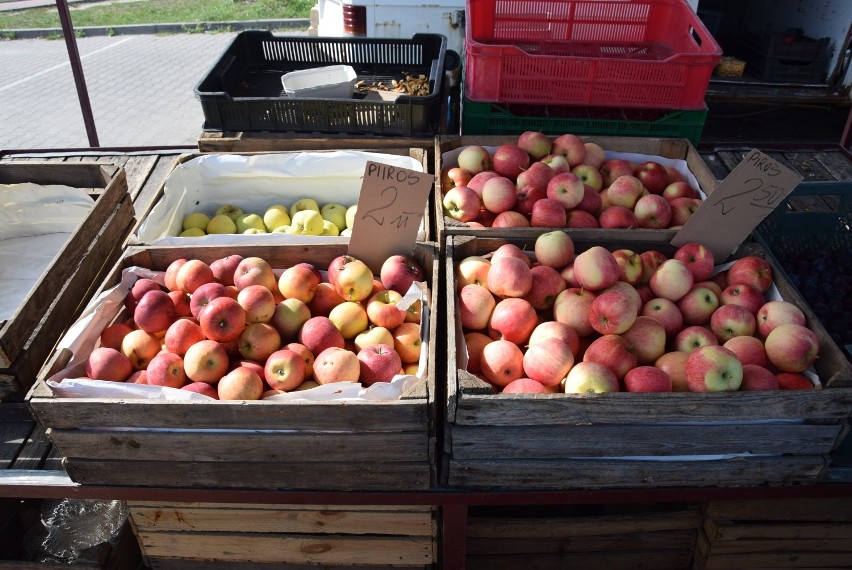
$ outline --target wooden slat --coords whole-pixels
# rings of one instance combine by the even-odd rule
[[[337,433],[283,432],[279,433],[158,431],[154,432],[101,430],[63,430],[51,429],[50,438],[65,457],[85,457],[91,459],[135,461],[203,461],[226,462],[241,458],[247,461],[268,462],[301,461],[308,459],[319,462],[362,462],[366,461],[391,462],[428,461],[427,439],[422,432],[375,432]]]
[[[26,421],[10,422],[5,421],[0,423],[0,470],[7,469],[11,467],[15,461],[21,449],[36,426],[33,421]]]
[[[702,486],[717,486],[722,482],[739,485],[784,484],[816,481],[826,466],[822,457],[754,457],[702,462],[686,461],[575,460],[509,461],[462,461],[450,460],[448,480],[451,486],[466,487],[512,489],[577,489],[679,486],[689,487]]]
[[[312,137],[295,136],[291,133],[205,132],[199,136],[198,147],[201,152],[253,152],[319,150],[405,148],[420,148],[429,149],[434,147],[434,138],[386,137],[372,136],[358,137],[328,134],[321,137]]]
[[[645,550],[641,551],[622,551],[610,553],[573,553],[550,556],[545,555],[537,556],[522,555],[514,556],[473,556],[466,558],[466,570],[517,570],[521,568],[528,570],[592,569],[621,570],[639,570],[643,569],[666,570],[682,570],[689,567],[691,556],[689,551],[667,550]]]
[[[365,401],[337,402],[289,401],[285,404],[270,401],[242,402],[181,402],[93,399],[33,398],[30,403],[39,422],[56,429],[72,429],[88,427],[160,427],[198,429],[284,430],[378,432],[393,431],[420,432],[426,439],[428,427],[425,405],[417,401],[369,402]],[[118,407],[122,413],[115,413]]]
[[[701,151],[701,156],[710,171],[718,181],[724,180],[730,172],[730,169],[716,156],[715,152],[709,151]]]
[[[160,155],[144,183],[141,187],[137,188],[137,192],[131,196],[133,196],[137,219],[141,222],[144,218],[145,214],[149,211],[161,187],[169,173],[174,169],[176,161],[183,155]]]
[[[777,553],[764,553],[725,555],[709,556],[704,567],[707,570],[742,570],[792,568],[803,570],[809,568],[849,568],[852,564],[852,554],[848,553],[820,552],[816,553],[808,552],[802,552],[794,554],[783,552]]]
[[[513,518],[496,518],[470,517],[467,526],[469,539],[489,539],[498,541],[512,539],[524,540],[531,539],[588,538],[598,536],[614,536],[632,533],[665,533],[671,531],[696,530],[699,518],[697,509],[679,511],[671,511],[579,517],[545,517],[517,519]]]
[[[713,501],[705,504],[705,516],[719,519],[748,520],[804,521],[835,522],[852,522],[852,499],[825,498],[827,499],[808,498],[802,499],[731,501]]]
[[[775,522],[732,522],[721,520],[705,519],[704,530],[708,537],[715,543],[727,541],[738,541],[744,539],[779,539],[802,540],[831,539],[829,540],[843,539],[852,542],[852,523],[812,522],[805,521]]]
[[[301,534],[339,534],[362,535],[415,536],[431,537],[435,535],[431,512],[397,512],[388,510],[370,511],[350,510],[346,508],[317,510],[277,509],[252,509],[237,505],[219,509],[182,507],[176,505],[170,508],[142,508],[129,504],[128,508],[137,528],[144,532],[159,531],[266,533]]]
[[[152,558],[160,557],[228,561],[276,562],[284,563],[349,564],[356,560],[360,564],[416,565],[432,563],[435,559],[434,541],[430,538],[418,537],[350,536],[225,533],[215,533],[149,532],[139,528],[138,537],[147,555]]]
[[[367,461],[360,463],[325,463],[283,462],[247,463],[241,460],[232,462],[214,462],[98,461],[67,457],[65,467],[70,476],[76,483],[161,487],[186,487],[316,490],[365,491],[398,490],[423,490],[430,487],[429,461],[415,462],[380,463]]]
[[[495,458],[506,459],[538,459],[568,457],[592,457],[701,455],[736,453],[775,454],[787,453],[811,455],[829,453],[833,447],[840,431],[840,425],[791,425],[787,424],[717,425],[682,425],[673,430],[671,425],[647,424],[643,425],[529,426],[522,427],[504,426],[453,426],[451,455],[458,460]]]
[[[803,176],[805,181],[827,181],[835,179],[832,173],[823,167],[819,161],[814,159],[813,152],[807,151],[802,152],[785,152],[783,156],[794,166],[794,170]]]
[[[46,457],[51,452],[51,444],[46,435],[46,431],[43,426],[37,425],[21,448],[13,466],[14,469],[40,469],[43,467]]]
[[[605,536],[585,536],[581,537],[569,536],[550,538],[531,537],[519,539],[509,537],[500,539],[467,539],[466,550],[468,556],[485,555],[531,555],[592,552],[612,553],[620,551],[679,551],[690,554],[696,535],[696,530],[690,530],[655,532],[646,532],[628,531],[622,534]]]
[[[149,568],[153,570],[293,570],[370,570],[377,567],[373,566],[353,565],[342,565],[334,564],[333,566],[312,564],[284,564],[277,562],[267,563],[211,560],[195,561],[186,559],[170,558],[150,558],[145,570]],[[380,566],[381,570],[434,570],[434,565],[384,565]]]
[[[852,180],[852,161],[844,154],[839,151],[827,151],[823,152],[815,152],[813,155],[814,160],[818,162],[823,168],[831,174],[834,180]]]
[[[754,539],[747,537],[736,540],[717,541],[712,543],[710,547],[710,556],[729,554],[743,554],[767,552],[775,553],[782,552],[793,554],[797,556],[804,553],[819,552],[849,553],[852,562],[852,535],[836,539],[818,538],[798,539],[780,536],[776,538],[768,538]]]
[[[437,507],[430,505],[328,505],[239,503],[240,508],[255,510],[272,510],[306,512],[321,511],[382,512],[387,511],[405,513],[433,513]],[[154,509],[166,510],[171,508],[203,510],[227,510],[235,507],[235,503],[152,501],[143,501],[133,500],[128,503],[129,507],[149,510]]]

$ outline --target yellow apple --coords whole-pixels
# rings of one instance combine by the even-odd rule
[[[369,322],[366,311],[360,303],[352,301],[346,301],[331,309],[328,318],[340,332],[344,339],[353,339],[368,328]]]
[[[179,237],[198,237],[206,235],[205,231],[202,228],[192,227],[185,230],[179,234]]]
[[[300,211],[310,210],[314,211],[318,213],[321,212],[319,206],[315,200],[310,198],[304,198],[299,200],[298,200],[291,206],[290,211],[291,218]]]
[[[341,231],[339,235],[342,236],[347,237],[351,237],[352,233],[352,232],[351,228],[347,228],[342,231]]]
[[[268,230],[272,231],[281,226],[289,225],[291,221],[290,218],[289,213],[286,207],[282,205],[273,205],[267,209],[263,216],[263,221]]]
[[[321,235],[326,236],[338,236],[340,231],[336,225],[332,222],[328,220],[323,220],[323,231]]]
[[[257,214],[249,213],[251,214],[245,214],[239,217],[236,221],[236,228],[238,233],[245,233],[246,229],[254,228],[260,230],[266,231],[266,227],[261,217]]]
[[[300,210],[292,215],[291,222],[291,227],[292,233],[299,235],[322,235],[324,228],[323,223],[323,219],[319,212],[314,210]]]
[[[206,229],[206,228],[211,219],[206,214],[199,212],[195,212],[185,217],[182,223],[182,230],[188,230],[194,228],[202,230]]]
[[[345,220],[346,228],[351,229],[354,225],[355,220],[355,216],[357,212],[357,203],[348,207],[345,214]]]
[[[242,234],[249,235],[265,234],[267,233],[265,230],[251,227],[253,228],[248,228],[243,231]]]
[[[220,214],[213,217],[207,226],[207,234],[232,234],[237,232],[236,224],[234,222],[227,214]]]
[[[354,342],[355,347],[360,350],[367,346],[375,344],[385,344],[389,346],[394,346],[394,338],[390,331],[384,327],[372,327],[356,335]]]
[[[273,233],[283,233],[287,234],[292,232],[290,231],[292,226],[288,225],[284,225],[277,227],[270,232]]]
[[[330,203],[322,206],[320,213],[324,219],[333,223],[337,226],[338,232],[341,231],[347,227],[346,222],[346,207],[340,204],[334,203]]]
[[[244,214],[243,210],[235,205],[227,204],[220,207],[216,210],[215,215],[226,215],[232,219],[235,223],[237,219]]]

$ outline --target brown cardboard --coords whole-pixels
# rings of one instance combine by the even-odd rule
[[[717,262],[725,260],[748,236],[769,213],[781,204],[802,180],[801,176],[754,148],[730,173],[692,216],[671,241],[672,246],[680,246],[692,242],[702,243],[711,250]]]
[[[377,275],[385,259],[397,254],[409,255],[413,249],[434,178],[431,174],[369,161],[366,166],[348,250],[349,255],[363,260]]]

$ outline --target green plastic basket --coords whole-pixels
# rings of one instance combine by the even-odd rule
[[[706,120],[708,109],[698,110],[620,109],[509,104],[474,101],[464,97],[462,103],[462,135],[516,135],[531,130],[557,136],[566,133],[581,135],[631,136],[662,138],[685,138],[697,146]]]
[[[848,275],[841,272],[852,258],[852,181],[801,182],[785,201],[761,222],[754,234],[756,238],[776,260],[776,265],[797,288],[800,294],[837,343],[845,349],[847,357],[852,361],[852,334],[849,327],[852,322],[843,316],[852,311],[852,297]]]

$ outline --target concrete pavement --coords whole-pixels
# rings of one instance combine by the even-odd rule
[[[238,32],[220,32],[102,36],[77,38],[77,42],[100,145],[105,147],[196,145],[203,126],[203,112],[193,90]],[[0,150],[72,148],[85,148],[89,146],[66,46],[63,40],[19,39],[0,42]],[[288,35],[300,35],[306,32],[292,31]]]

